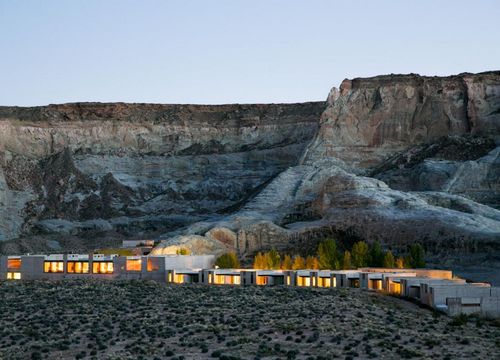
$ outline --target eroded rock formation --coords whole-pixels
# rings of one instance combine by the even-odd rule
[[[238,207],[258,189],[287,168],[296,164],[304,148],[317,131],[317,120],[324,107],[324,102],[297,104],[197,106],[191,105],[118,104],[69,104],[32,108],[0,107],[0,241],[38,232],[46,232],[78,235],[87,232],[104,232],[112,230],[128,237],[153,236]]]
[[[479,249],[500,249],[500,212],[495,209],[500,199],[498,144],[500,133],[500,72],[466,74],[442,78],[413,75],[393,75],[364,79],[345,80],[339,90],[333,89],[330,93],[327,106],[321,117],[319,131],[302,156],[301,164],[283,172],[255,197],[236,213],[218,220],[211,224],[195,225],[185,230],[186,234],[203,235],[212,227],[225,228],[238,235],[233,247],[243,256],[262,249],[295,247],[318,239],[322,233],[346,232],[369,241],[380,240],[387,246],[398,248],[413,242],[423,242],[436,252],[454,250],[462,253]],[[161,245],[154,251],[161,254],[164,250]]]
[[[497,254],[500,247],[500,79],[500,71],[444,77],[426,77],[415,75],[391,75],[362,79],[345,80],[339,88],[331,91],[326,103],[271,105],[182,106],[118,104],[73,104],[35,108],[0,108],[0,184],[1,218],[0,235],[5,239],[36,232],[79,236],[88,232],[117,233],[127,237],[154,237],[164,241],[153,250],[156,254],[173,253],[183,246],[196,253],[236,251],[243,256],[274,247],[281,249],[314,248],[315,241],[326,235],[343,234],[372,241],[378,239],[386,246],[397,248],[412,242],[423,242],[432,253],[448,252]]]

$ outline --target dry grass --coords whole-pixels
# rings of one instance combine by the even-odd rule
[[[193,359],[208,358],[231,359],[328,359],[332,358],[353,359],[379,358],[383,359],[420,358],[446,359],[473,358],[487,359],[500,357],[500,329],[497,324],[470,318],[455,320],[436,314],[399,299],[356,290],[323,289],[209,286],[196,285],[180,286],[144,282],[118,281],[109,282],[87,281],[67,281],[63,282],[36,282],[0,283],[0,359],[81,358],[110,359]]]

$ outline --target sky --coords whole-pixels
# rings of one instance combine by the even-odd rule
[[[392,73],[417,73],[425,75],[444,75],[500,69],[500,1],[496,0],[431,0],[409,1],[393,0],[339,1],[302,0],[198,0],[161,1],[145,0],[55,0],[0,0],[0,105],[29,106],[81,101],[215,104],[244,103],[298,102],[325,100],[331,87],[340,85],[342,79]]]

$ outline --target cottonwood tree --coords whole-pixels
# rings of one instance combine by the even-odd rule
[[[352,268],[351,254],[350,252],[346,250],[343,255],[342,262],[342,269],[344,270],[348,270]]]
[[[305,259],[301,256],[300,255],[296,255],[295,257],[294,255],[292,269],[294,270],[305,269],[306,267],[306,263]]]
[[[394,268],[395,266],[395,260],[393,255],[391,251],[388,251],[384,256],[383,263],[383,267],[388,268]]]
[[[336,243],[334,239],[324,239],[319,245],[317,251],[319,266],[320,269],[330,269],[334,270],[339,268],[339,258]]]
[[[284,270],[291,270],[293,265],[293,261],[290,255],[286,254],[288,255],[285,255],[281,264],[281,269]]]
[[[367,244],[363,241],[358,241],[353,245],[351,254],[352,256],[352,263],[355,268],[365,267],[368,265],[369,255],[369,249]]]
[[[280,255],[276,249],[272,248],[270,252],[266,253],[266,259],[268,264],[268,268],[271,269],[280,269],[281,263],[281,259]]]
[[[319,269],[319,262],[317,257],[312,256],[308,256],[306,259],[306,268],[308,269],[312,269],[316,270]]]
[[[235,252],[231,252],[229,253],[225,253],[218,257],[215,263],[215,265],[222,269],[227,268],[238,268],[240,267],[240,263],[237,256]]]
[[[425,267],[425,253],[424,249],[421,244],[412,244],[409,248],[409,253],[406,258],[405,261],[407,265],[411,268],[421,268]]]
[[[383,265],[384,257],[384,252],[382,249],[379,241],[375,241],[370,247],[369,258],[369,265],[375,267],[379,267]]]

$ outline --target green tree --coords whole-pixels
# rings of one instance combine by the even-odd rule
[[[394,268],[395,266],[395,260],[393,255],[391,251],[388,251],[384,256],[383,263],[383,267],[386,268]]]
[[[291,270],[293,265],[293,261],[290,255],[286,254],[288,255],[285,255],[281,264],[281,269],[284,270]]]
[[[369,255],[369,249],[367,244],[363,241],[358,241],[353,245],[351,254],[352,256],[352,263],[353,267],[358,268],[365,267],[368,265]]]
[[[222,269],[227,268],[239,268],[240,264],[237,255],[233,252],[229,252],[231,253],[227,253],[223,254],[216,259],[215,265]]]
[[[347,270],[351,269],[352,267],[351,257],[351,253],[350,252],[346,250],[343,255],[342,262],[342,269]]]
[[[292,269],[295,270],[305,269],[306,267],[306,263],[305,259],[301,256],[300,255],[296,255],[295,257],[294,255]]]
[[[319,262],[319,269],[329,269],[333,270],[339,268],[339,258],[336,243],[334,239],[324,239],[319,245],[317,250],[317,254]]]
[[[280,269],[281,262],[281,258],[279,253],[278,252],[274,247],[271,251],[266,254],[267,258],[268,266],[269,269]]]
[[[306,259],[306,268],[309,269],[315,269],[313,270],[319,269],[319,262],[317,257],[312,256],[308,256]]]
[[[384,257],[384,253],[382,249],[379,241],[375,241],[375,242],[371,244],[369,254],[369,266],[377,267],[381,267],[383,265]]]
[[[410,268],[421,268],[425,267],[425,253],[424,249],[421,244],[412,244],[409,248],[409,253],[406,260],[407,264]]]

